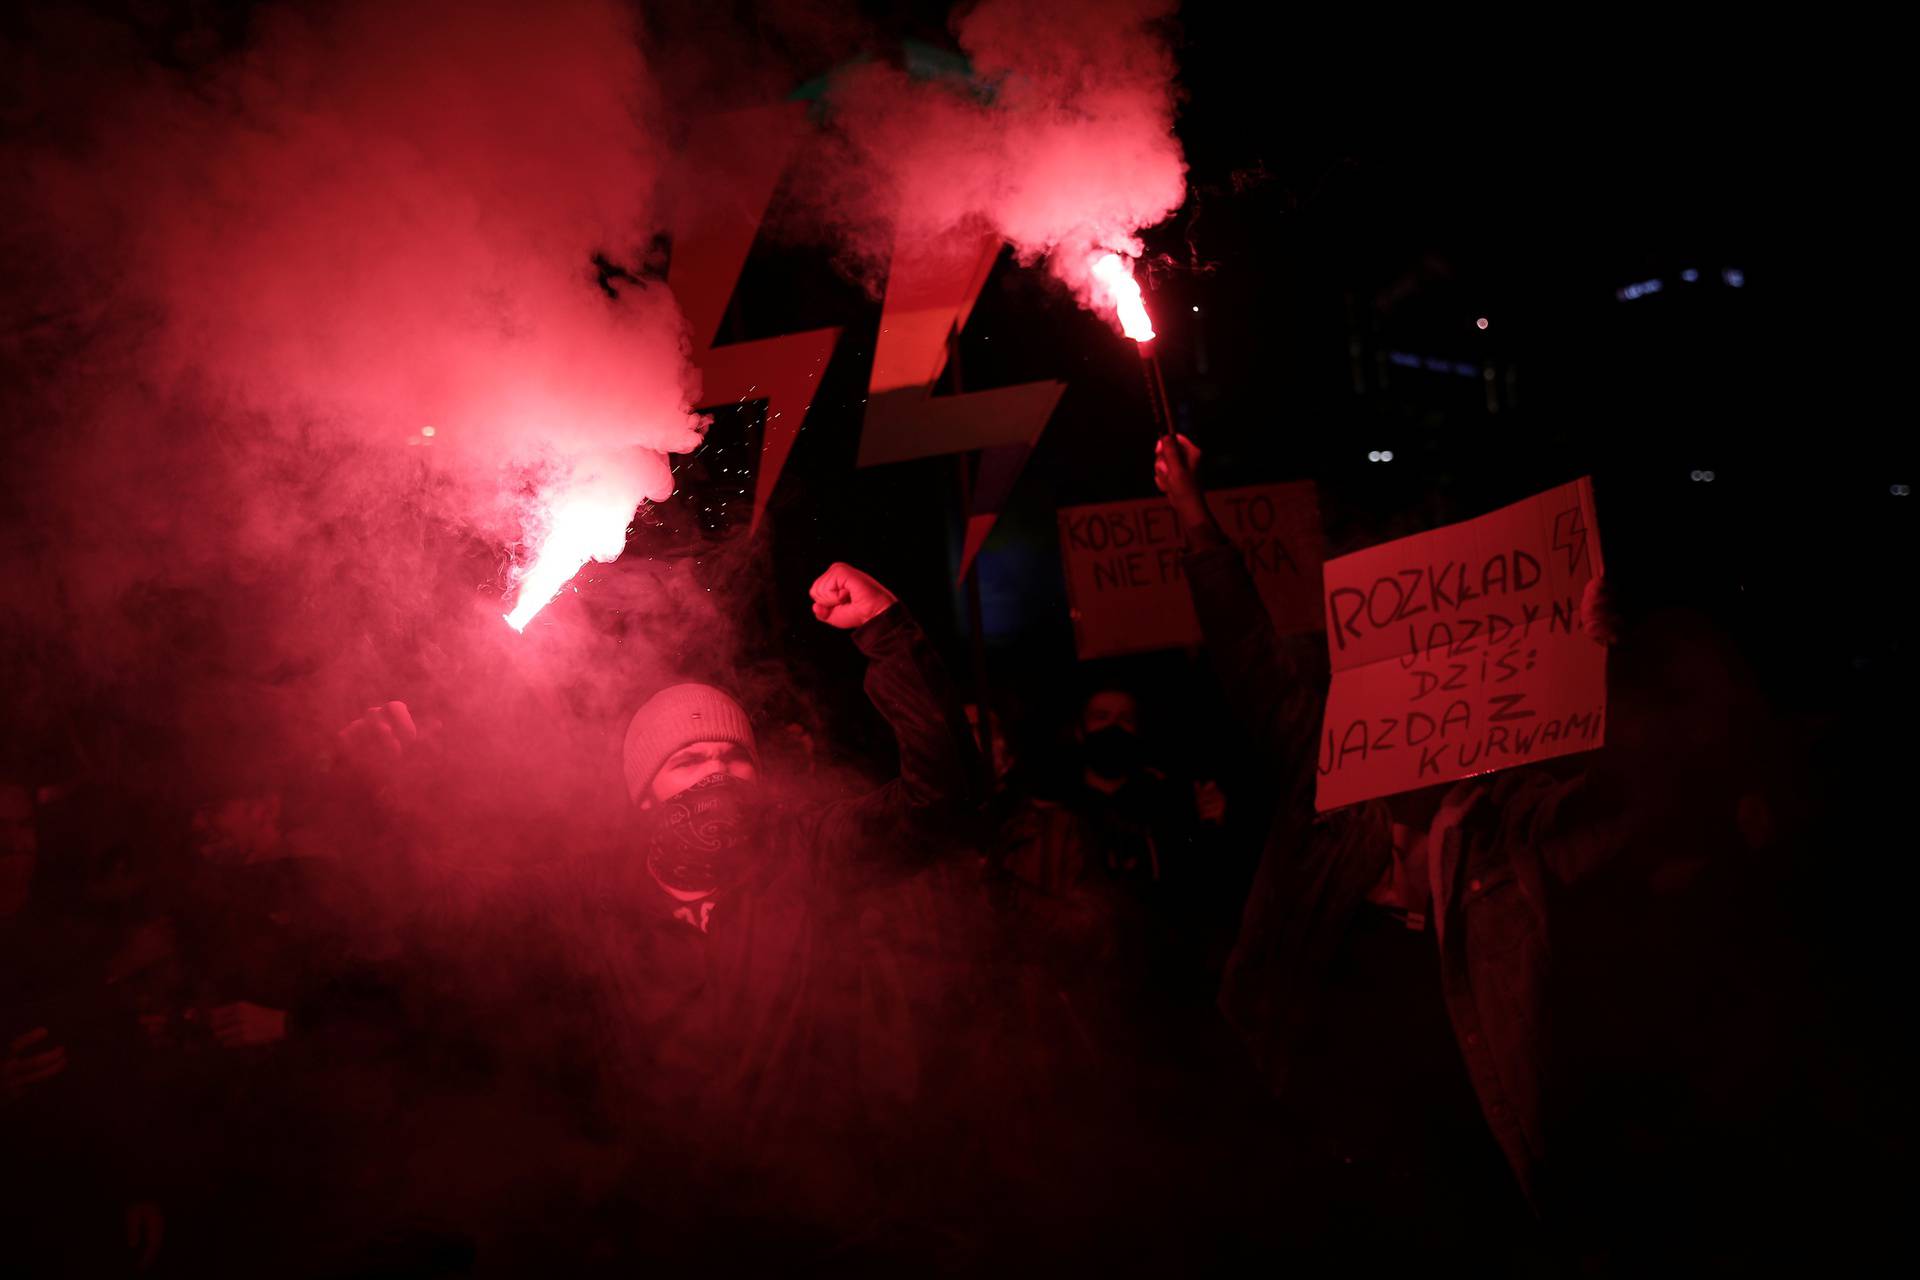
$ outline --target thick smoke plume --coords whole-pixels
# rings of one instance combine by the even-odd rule
[[[1164,220],[1184,203],[1185,161],[1172,127],[1177,101],[1174,61],[1166,28],[1175,6],[1168,0],[1082,0],[1046,5],[988,0],[955,17],[952,31],[971,62],[972,83],[952,78],[923,79],[876,61],[836,79],[831,96],[831,124],[851,160],[824,177],[840,215],[855,227],[854,257],[864,265],[883,262],[894,230],[909,243],[985,226],[1000,234],[1026,265],[1042,262],[1086,304],[1102,299],[1090,266],[1109,249],[1137,259],[1143,248],[1138,232]]]
[[[648,199],[662,157],[650,131],[646,69],[622,8],[601,0],[546,5],[535,23],[517,5],[417,3],[263,9],[250,48],[209,68],[185,72],[150,65],[102,93],[97,83],[43,84],[51,100],[27,103],[29,139],[66,144],[27,150],[30,225],[16,239],[88,264],[92,305],[104,314],[148,317],[140,370],[159,389],[193,375],[233,407],[369,440],[400,442],[433,424],[435,445],[505,454],[683,448],[691,443],[687,376],[673,307],[656,291],[609,303],[591,284],[590,254],[623,255],[645,239]]]
[[[543,4],[351,1],[255,8],[243,33],[164,32],[53,10],[33,12],[6,57],[5,166],[17,183],[0,222],[0,247],[15,267],[1,294],[13,549],[38,572],[20,578],[9,609],[45,662],[113,683],[173,687],[213,673],[310,699],[286,714],[335,716],[397,650],[422,663],[423,636],[446,620],[497,627],[512,571],[502,547],[530,559],[581,491],[607,516],[582,544],[610,558],[636,503],[672,491],[665,452],[694,448],[701,432],[680,316],[665,288],[628,283],[610,298],[594,261],[629,262],[654,231],[649,209],[666,150],[633,13],[613,0]],[[193,708],[142,708],[174,724],[223,698],[174,695]]]

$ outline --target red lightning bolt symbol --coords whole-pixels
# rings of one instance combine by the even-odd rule
[[[750,534],[756,526],[812,403],[841,329],[827,328],[720,346],[712,345],[781,174],[803,134],[805,103],[785,104],[708,118],[699,123],[688,151],[722,170],[708,186],[715,198],[706,205],[689,205],[677,219],[668,282],[688,321],[692,339],[692,359],[702,372],[702,405],[711,406],[754,399],[767,401]]]
[[[1587,531],[1580,509],[1576,507],[1556,515],[1554,549],[1568,551],[1568,573],[1575,572],[1585,555],[1587,544]]]

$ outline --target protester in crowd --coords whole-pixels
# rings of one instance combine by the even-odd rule
[[[1279,639],[1239,554],[1214,522],[1197,479],[1200,450],[1182,435],[1156,445],[1155,478],[1187,530],[1186,576],[1215,669],[1263,754],[1276,792],[1275,816],[1221,992],[1221,1007],[1248,1042],[1282,1099],[1299,1159],[1289,1190],[1315,1208],[1298,1219],[1324,1229],[1312,1246],[1346,1250],[1345,1233],[1370,1223],[1372,1242],[1390,1253],[1489,1262],[1528,1246],[1526,1204],[1549,1206],[1547,1027],[1550,896],[1632,843],[1636,825],[1661,807],[1654,796],[1625,799],[1600,770],[1523,768],[1315,816],[1315,746],[1329,675],[1322,644]],[[1597,580],[1583,603],[1583,626],[1598,643],[1617,638],[1610,602]]]
[[[1209,840],[1224,827],[1227,803],[1217,781],[1175,779],[1162,769],[1154,743],[1144,734],[1139,698],[1131,690],[1117,687],[1094,688],[1076,709],[1069,750],[1058,760],[1037,762],[1019,773],[1020,802],[1003,831],[1006,870],[1040,891],[1061,896],[1090,875],[1150,894],[1197,877],[1210,860]]]
[[[621,761],[631,816],[627,843],[595,870],[584,907],[549,925],[573,944],[575,965],[596,975],[595,1049],[612,1124],[645,1149],[613,1196],[662,1230],[653,1257],[682,1248],[709,1258],[718,1243],[674,1236],[671,1224],[712,1215],[711,1197],[722,1197],[772,1238],[843,1216],[872,1178],[858,1164],[890,1128],[902,1134],[916,1094],[916,1057],[903,1048],[896,984],[859,944],[857,889],[927,864],[975,798],[981,775],[965,717],[930,643],[892,593],[857,568],[836,563],[810,589],[819,622],[850,633],[868,661],[865,691],[893,729],[900,747],[900,776],[865,794],[810,804],[806,788],[766,774],[749,714],[728,692],[707,684],[679,684],[659,691],[634,714],[625,735]],[[419,734],[406,707],[388,703],[348,728],[345,739],[374,755],[401,753]],[[635,1230],[631,1219],[600,1227],[625,1239]]]
[[[167,1228],[163,1205],[177,1169],[176,1113],[169,1109],[163,1066],[145,1043],[141,1020],[176,976],[177,939],[158,896],[175,864],[167,857],[173,836],[164,811],[96,785],[69,789],[44,806],[28,786],[6,787],[12,857],[31,859],[31,878],[14,914],[0,926],[0,1037],[4,1090],[0,1097],[0,1144],[16,1164],[0,1209],[0,1236],[7,1240],[8,1260],[31,1274],[146,1270],[160,1258]]]
[[[289,836],[283,794],[266,790],[210,797],[195,807],[188,829],[193,861],[180,869],[164,898],[175,941],[170,988],[139,1018],[149,1051],[163,1067],[164,1105],[175,1117],[168,1136],[173,1173],[168,1204],[173,1262],[193,1270],[298,1269],[333,1257],[375,1211],[343,1208],[336,1190],[352,1183],[353,1143],[377,1145],[380,1128],[351,1101],[379,1093],[401,1034],[391,993],[355,935],[370,915],[364,890],[335,857],[315,857]]]
[[[1060,948],[1094,964],[1115,1016],[1138,1022],[1140,992],[1150,990],[1175,999],[1183,988],[1197,992],[1218,979],[1203,977],[1224,949],[1218,942],[1238,910],[1234,890],[1239,862],[1226,829],[1226,800],[1218,782],[1172,776],[1164,765],[1179,754],[1165,748],[1148,733],[1138,696],[1130,689],[1109,684],[1092,686],[1075,710],[1070,737],[1056,757],[1031,759],[1013,781],[1013,799],[998,826],[1002,869],[1029,892],[1022,904],[1035,929],[1056,935]]]

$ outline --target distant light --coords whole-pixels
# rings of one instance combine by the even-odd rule
[[[1370,462],[1377,462],[1381,461],[1381,454],[1379,450],[1369,451],[1368,458]]]
[[[1722,272],[1723,281],[1731,288],[1742,288],[1745,283],[1744,273],[1738,268],[1725,268]]]
[[[1690,479],[1695,482],[1701,481],[1703,477],[1703,472],[1697,469],[1690,471]]]
[[[1664,287],[1661,279],[1656,278],[1630,284],[1616,291],[1616,297],[1621,301],[1629,301],[1660,292]]]
[[[435,436],[436,430],[433,426],[430,425],[421,427],[421,435],[430,438]]]
[[[1193,313],[1199,313],[1201,308],[1197,305],[1193,305],[1191,309]]]
[[[1681,271],[1681,278],[1683,282],[1690,283],[1698,282],[1699,277],[1699,273],[1697,269],[1688,268]]]
[[[1904,497],[1910,495],[1910,486],[1906,484],[1894,484],[1890,486],[1890,491],[1893,496]]]
[[[1708,482],[1713,482],[1715,478],[1715,473],[1711,470],[1706,470],[1701,473],[1703,481]]]
[[[1421,363],[1420,358],[1416,355],[1409,353],[1394,351],[1389,351],[1388,356],[1389,362],[1400,367],[1419,368]]]
[[[1391,450],[1383,450],[1380,454],[1380,461],[1385,462],[1391,462],[1393,459],[1393,454]]]
[[[1484,317],[1480,317],[1475,320],[1476,328],[1483,331],[1488,329],[1489,325],[1488,319]]]

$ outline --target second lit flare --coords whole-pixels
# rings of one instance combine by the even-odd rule
[[[1133,275],[1131,263],[1119,254],[1110,252],[1097,259],[1092,268],[1092,276],[1104,288],[1115,307],[1122,329],[1126,336],[1142,343],[1151,342],[1156,335],[1146,309],[1140,287]]]
[[[1165,437],[1174,434],[1171,411],[1153,342],[1156,336],[1139,284],[1133,275],[1131,262],[1118,253],[1109,252],[1098,258],[1091,267],[1091,273],[1113,304],[1123,332],[1137,344],[1150,403],[1158,432]]]

